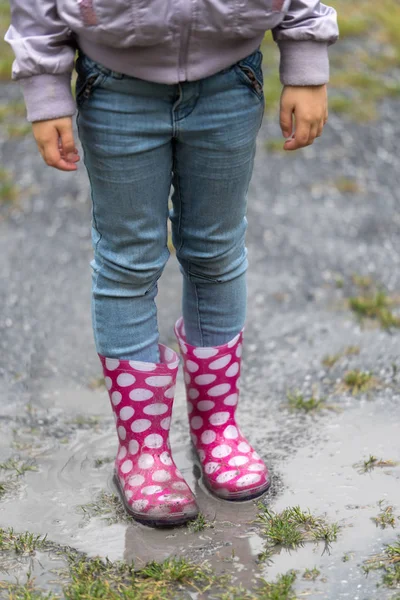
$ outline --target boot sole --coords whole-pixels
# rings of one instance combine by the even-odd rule
[[[114,471],[113,482],[117,489],[120,498],[127,514],[143,525],[160,528],[167,528],[182,525],[194,519],[198,516],[198,512],[191,515],[186,515],[182,513],[177,513],[177,515],[172,518],[160,519],[162,518],[152,518],[145,514],[134,512],[130,507],[126,500],[117,475]]]
[[[199,469],[201,474],[201,478],[204,486],[213,496],[219,499],[228,501],[233,502],[243,502],[252,500],[260,497],[266,493],[269,489],[271,485],[271,477],[266,484],[257,488],[250,490],[246,490],[238,492],[234,492],[229,495],[219,495],[217,490],[215,490],[208,485],[207,480],[204,475],[200,460],[198,456],[197,451],[192,443],[192,449],[195,459],[196,464]]]

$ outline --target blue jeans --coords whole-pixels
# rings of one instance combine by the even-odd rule
[[[92,319],[97,352],[108,357],[158,362],[158,331],[156,305],[157,282],[169,257],[167,241],[167,220],[171,218],[173,243],[183,276],[182,308],[188,342],[196,346],[220,345],[232,339],[243,327],[246,313],[246,287],[247,251],[245,246],[247,193],[253,167],[256,139],[265,109],[262,85],[262,53],[258,51],[229,68],[202,80],[171,85],[150,82],[111,71],[81,53],[77,62],[78,79],[77,83],[78,129],[91,188],[92,204],[93,279],[92,296]],[[168,201],[172,183],[172,208],[169,214]]]

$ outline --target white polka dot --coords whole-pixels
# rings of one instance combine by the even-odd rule
[[[137,441],[133,439],[129,441],[129,453],[132,455],[138,454],[137,453],[139,449],[139,445]]]
[[[194,433],[191,433],[191,439],[194,445],[198,444],[197,443],[198,438],[197,437]]]
[[[194,373],[198,371],[199,369],[199,365],[193,361],[191,360],[187,360],[186,363],[186,368],[190,373]]]
[[[106,376],[104,379],[106,388],[108,389],[106,390],[110,390],[112,386],[112,381],[110,377]]]
[[[218,475],[216,479],[217,483],[225,483],[233,479],[238,475],[238,471],[236,470],[230,470],[232,471],[227,471]]]
[[[218,412],[213,414],[209,417],[209,421],[211,424],[216,426],[224,424],[227,422],[230,416],[230,413],[226,411],[221,411],[223,412]]]
[[[151,421],[147,419],[139,419],[134,421],[131,425],[131,428],[132,432],[137,432],[135,433],[146,431],[151,425]]]
[[[177,370],[179,366],[179,361],[175,361],[173,362],[167,363],[167,368],[171,370]]]
[[[169,466],[173,464],[170,454],[166,451],[164,451],[160,456],[160,460],[165,466]]]
[[[129,500],[131,499],[133,495],[133,491],[131,490],[124,490],[125,497]]]
[[[157,482],[163,482],[168,481],[171,477],[171,476],[168,472],[168,471],[162,469],[160,470],[156,470],[152,475],[152,479]]]
[[[127,483],[131,486],[134,487],[142,485],[145,481],[145,477],[139,474],[135,474],[129,478]]]
[[[238,446],[238,450],[241,452],[245,453],[250,451],[251,449],[250,445],[245,442],[240,442]]]
[[[191,381],[191,378],[189,373],[185,372],[184,375],[184,380],[187,386],[188,385],[189,385]]]
[[[128,420],[133,416],[135,411],[134,410],[131,406],[124,406],[120,411],[119,415],[120,419],[124,421]]]
[[[222,395],[228,392],[231,388],[230,384],[226,383],[222,384],[220,384],[211,388],[208,392],[207,391],[208,395],[213,397]]]
[[[149,435],[145,437],[144,443],[147,447],[152,448],[160,448],[163,444],[163,438],[161,435],[157,434],[154,433]]]
[[[193,410],[193,404],[191,402],[187,402],[187,411],[189,415]]]
[[[236,350],[236,354],[235,352],[237,358],[240,358],[242,355],[242,344],[239,344]]]
[[[256,473],[251,473],[243,476],[238,479],[236,483],[238,487],[243,487],[259,482],[262,476]]]
[[[143,413],[150,415],[159,415],[163,414],[168,411],[168,406],[162,403],[156,403],[148,405],[143,409]]]
[[[146,378],[146,384],[156,387],[163,387],[169,385],[172,381],[172,377],[168,375],[164,376],[153,376]]]
[[[207,385],[212,383],[216,380],[217,376],[213,374],[204,374],[202,375],[198,375],[195,379],[196,384],[201,385]]]
[[[213,407],[214,409],[215,404],[213,401],[205,400],[201,400],[203,401],[199,401],[197,405],[197,409],[201,411],[207,411],[212,409]]]
[[[187,347],[185,343],[184,342],[180,342],[180,347],[183,354],[186,354],[188,350],[187,351]]]
[[[205,462],[204,461],[206,457],[206,454],[204,450],[200,449],[198,451],[198,455],[201,462]]]
[[[249,461],[249,458],[245,456],[236,456],[230,459],[228,464],[231,466],[241,466],[245,464]]]
[[[171,421],[171,417],[167,417],[160,421],[160,423],[161,427],[165,430],[169,430]]]
[[[106,367],[109,371],[113,371],[118,368],[119,364],[120,366],[120,362],[118,359],[106,358],[105,363]]]
[[[191,425],[194,430],[201,428],[203,424],[203,420],[201,417],[197,416],[196,416],[191,419]]]
[[[213,473],[220,468],[220,464],[216,462],[210,462],[206,464],[205,463],[204,469],[205,473],[209,475]]]
[[[168,363],[172,362],[172,361],[176,360],[176,356],[175,352],[171,349],[167,347],[165,347],[164,350],[164,361]]]
[[[224,404],[228,406],[234,406],[237,404],[238,400],[238,394],[235,393],[228,396],[224,399]]]
[[[111,400],[114,406],[116,406],[121,402],[122,398],[122,394],[118,391],[114,391],[111,395]]]
[[[213,370],[218,370],[228,365],[232,358],[230,354],[223,356],[215,360],[209,364],[209,368]]]
[[[254,451],[252,455],[252,457],[256,460],[260,460],[261,458],[259,454],[255,451]]]
[[[141,499],[143,500],[137,500],[133,502],[132,502],[131,506],[134,511],[138,511],[138,512],[142,511],[146,508],[149,503],[149,501],[145,499]]]
[[[186,499],[184,496],[173,493],[171,494],[164,494],[158,497],[158,500],[162,502],[171,502],[176,503],[184,501]]]
[[[177,477],[181,479],[185,479],[184,478],[182,474],[179,469],[176,469],[175,472]]]
[[[257,472],[255,471],[261,472],[259,471],[264,471],[265,468],[263,464],[259,463],[255,463],[257,464],[252,464],[247,467],[248,470],[250,471]]]
[[[127,450],[126,447],[122,446],[119,451],[117,459],[118,458],[120,460],[124,459],[127,454]]]
[[[163,488],[161,487],[163,486],[150,485],[152,486],[146,486],[142,488],[141,493],[144,495],[152,495],[161,492]]]
[[[239,435],[239,433],[236,427],[232,425],[228,425],[225,429],[223,433],[224,437],[227,439],[236,439]]]
[[[175,390],[175,385],[171,386],[171,387],[164,391],[164,394],[165,398],[171,399],[174,398]]]
[[[218,353],[218,349],[210,347],[205,347],[203,348],[197,348],[193,350],[193,354],[197,357],[200,358],[209,358],[214,356]]]
[[[143,453],[139,458],[138,463],[139,467],[143,469],[147,469],[151,468],[154,464],[154,459],[152,455],[150,454]]]
[[[118,431],[119,438],[122,440],[125,440],[126,438],[126,431],[124,427],[123,426],[119,426],[117,431]]]
[[[223,444],[217,446],[212,450],[211,454],[216,458],[223,458],[231,454],[232,450],[230,446]]]
[[[240,333],[231,340],[231,341],[227,343],[227,346],[230,348],[234,346],[238,341],[240,337]]]
[[[142,388],[138,388],[133,390],[129,393],[129,395],[130,399],[136,401],[144,401],[150,399],[155,395],[152,391]]]
[[[200,394],[199,391],[193,388],[192,388],[188,390],[188,395],[190,399],[196,399],[198,398]]]
[[[130,472],[132,470],[133,466],[133,464],[131,460],[126,460],[121,466],[121,472],[125,474]]]
[[[213,442],[216,438],[216,434],[214,431],[210,430],[207,430],[203,432],[201,436],[201,441],[205,444],[209,444]]]
[[[171,487],[174,489],[182,491],[185,490],[186,492],[187,488],[187,484],[184,482],[181,481],[173,483]]]
[[[235,362],[226,370],[225,375],[229,377],[232,377],[236,375],[239,371],[239,364],[236,362]]]
[[[132,374],[128,373],[121,373],[117,378],[117,382],[120,387],[126,387],[134,384],[136,380],[136,379]]]
[[[134,369],[140,371],[145,372],[149,372],[154,371],[157,367],[156,363],[137,361],[129,361],[130,366]]]

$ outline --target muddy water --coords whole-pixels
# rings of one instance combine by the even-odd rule
[[[285,483],[285,490],[275,496],[273,491],[270,503],[275,511],[296,504],[341,525],[338,541],[327,552],[322,546],[309,545],[291,553],[283,550],[275,555],[271,563],[259,564],[257,557],[264,544],[255,521],[257,510],[254,503],[228,503],[214,498],[203,488],[190,448],[185,419],[183,385],[179,383],[171,439],[175,460],[198,499],[199,505],[212,527],[196,534],[185,528],[158,531],[138,524],[109,524],[99,517],[87,519],[79,506],[93,501],[101,490],[114,491],[112,480],[112,462],[96,468],[94,460],[114,457],[116,442],[106,394],[102,391],[77,391],[55,386],[41,397],[37,414],[33,415],[34,429],[29,430],[29,419],[16,427],[16,432],[4,421],[1,426],[0,460],[9,458],[11,443],[33,440],[32,447],[25,446],[19,455],[34,457],[39,471],[26,473],[15,492],[0,503],[0,525],[47,535],[50,540],[95,555],[135,562],[139,566],[150,560],[162,560],[172,555],[191,557],[195,561],[209,560],[217,572],[232,574],[236,582],[250,589],[262,575],[270,580],[290,569],[318,568],[322,574],[316,582],[305,581],[300,574],[296,585],[299,593],[307,593],[307,597],[327,599],[346,598],[361,600],[391,597],[384,591],[376,592],[377,575],[372,573],[367,580],[361,569],[361,563],[397,537],[392,529],[378,530],[371,519],[379,513],[378,501],[384,500],[395,507],[395,514],[400,515],[400,467],[382,468],[363,475],[354,465],[371,454],[386,459],[400,459],[400,442],[395,406],[382,405],[383,401],[354,403],[341,413],[328,413],[305,426],[308,435],[292,455],[275,460],[274,470]],[[25,572],[32,568],[38,584],[57,589],[52,574],[55,557],[40,554],[34,559],[24,559],[0,567],[8,573],[4,578],[23,581]],[[42,412],[48,421],[46,434],[39,434]],[[271,419],[263,435],[277,427]],[[94,415],[98,417],[97,423],[86,419]]]

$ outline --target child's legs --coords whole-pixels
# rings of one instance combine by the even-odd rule
[[[246,313],[246,284],[247,252],[245,244],[246,220],[246,196],[252,172],[257,134],[261,123],[264,108],[262,94],[258,95],[241,78],[237,66],[227,72],[205,79],[198,90],[199,96],[195,109],[179,122],[177,140],[174,146],[174,187],[172,219],[174,244],[184,277],[183,313],[188,341],[191,345],[208,346],[224,344],[235,336],[243,327]],[[191,95],[196,84],[184,83],[183,87],[183,100]]]
[[[158,280],[169,257],[167,242],[168,197],[171,183],[172,153],[170,111],[168,100],[168,86],[158,86],[130,78],[114,79],[109,76],[80,107],[78,122],[80,138],[84,149],[84,157],[90,180],[93,205],[92,238],[94,249],[92,303],[93,328],[97,350],[102,356],[155,362],[159,362],[157,317],[155,301]]]

